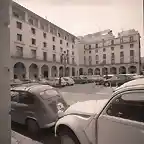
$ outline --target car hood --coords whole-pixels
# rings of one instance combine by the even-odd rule
[[[92,115],[99,114],[104,107],[108,101],[108,99],[105,99],[101,100],[91,100],[82,102],[78,102],[72,105],[65,111],[65,115],[87,115],[91,116]]]

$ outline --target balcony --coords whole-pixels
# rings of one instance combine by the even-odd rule
[[[23,52],[16,52],[15,56],[18,57],[23,57]]]

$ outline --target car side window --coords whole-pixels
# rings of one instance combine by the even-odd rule
[[[33,95],[27,92],[19,92],[19,101],[17,102],[24,104],[34,104],[34,99]]]
[[[11,97],[11,101],[16,102],[18,102],[18,99],[19,93],[15,91],[11,91],[10,93]]]
[[[127,119],[136,121],[140,122],[144,122],[144,91],[143,93],[141,92],[130,92],[132,93],[127,93],[122,95],[119,97],[115,99],[114,99],[110,105],[107,110],[107,114],[111,116],[120,117],[124,119]]]

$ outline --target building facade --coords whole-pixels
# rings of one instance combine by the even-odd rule
[[[12,5],[10,9],[11,16],[10,23],[10,43],[11,65],[11,79],[16,78],[22,79],[23,78],[28,78],[32,79],[34,78],[49,77],[62,76],[64,75],[69,76],[73,76],[77,74],[78,56],[77,50],[75,46],[75,41],[76,37],[55,25],[51,23],[45,19],[37,15],[16,3],[12,1]]]
[[[107,29],[109,30],[102,31],[94,34],[90,34],[83,37],[79,37],[79,41],[77,45],[77,47],[79,50],[79,74],[93,74],[97,75],[114,74],[136,73],[140,73],[141,69],[140,45],[140,36],[138,32],[133,29],[126,31],[119,32],[117,37],[113,36],[112,30]]]

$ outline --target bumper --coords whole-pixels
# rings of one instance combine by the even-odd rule
[[[42,128],[49,128],[55,126],[56,122],[53,122],[49,124],[45,124]]]

